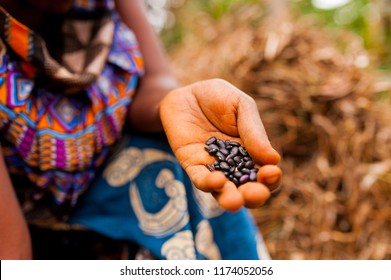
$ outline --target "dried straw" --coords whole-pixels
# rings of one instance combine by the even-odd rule
[[[266,13],[263,5],[245,5],[223,18],[221,22],[212,24],[214,37],[205,38],[198,32],[170,53],[173,71],[183,83],[214,77],[220,77],[228,80],[255,98],[262,118],[272,143],[282,154],[281,167],[285,173],[282,188],[262,207],[252,212],[263,234],[273,259],[391,259],[391,112],[388,100],[379,98],[389,91],[389,84],[381,80],[377,73],[364,67],[369,58],[359,39],[348,33],[335,35],[306,19],[291,19],[285,8],[277,5],[278,1],[270,1]]]

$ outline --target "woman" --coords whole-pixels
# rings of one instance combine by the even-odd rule
[[[0,189],[0,258],[32,258],[32,251],[28,226],[55,229],[89,229],[112,239],[129,241],[149,250],[154,258],[173,259],[259,258],[262,242],[246,209],[258,207],[268,199],[272,190],[280,185],[281,171],[277,165],[280,158],[269,142],[254,101],[248,96],[225,81],[215,79],[180,87],[172,76],[162,48],[147,20],[143,1],[99,1],[1,0],[1,54],[0,123],[2,151],[0,165],[0,173],[3,183]],[[210,172],[204,165],[214,159],[204,151],[204,143],[211,136],[238,141],[243,144],[259,167],[257,182],[249,182],[237,188],[222,172]],[[243,250],[231,250],[240,244]],[[217,203],[211,201],[210,192]]]

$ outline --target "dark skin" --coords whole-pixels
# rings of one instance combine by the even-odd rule
[[[281,158],[269,141],[261,120],[254,100],[228,82],[218,79],[203,81],[182,87],[177,82],[170,72],[170,68],[162,47],[147,18],[143,0],[115,0],[117,9],[124,22],[134,31],[144,57],[145,73],[141,80],[129,111],[129,120],[133,129],[145,132],[165,132],[178,161],[185,170],[196,187],[203,191],[211,193],[222,208],[231,211],[236,211],[243,207],[255,208],[263,204],[270,196],[270,191],[280,186],[282,171],[277,165]],[[31,249],[27,227],[6,170],[0,150],[0,178],[7,178],[0,189],[0,205],[6,205],[9,212],[0,211],[0,259],[19,258],[31,258]],[[249,182],[237,188],[222,172],[209,172],[204,163],[214,160],[204,149],[204,143],[211,136],[238,141],[244,145],[259,168],[256,182]],[[45,37],[45,18],[64,13],[72,6],[74,0],[12,0],[0,0],[0,4],[16,18]],[[52,37],[46,36],[50,47]],[[20,234],[13,234],[16,230]]]

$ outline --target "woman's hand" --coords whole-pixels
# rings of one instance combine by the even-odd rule
[[[179,162],[185,170],[196,187],[203,191],[212,193],[221,207],[233,212],[243,206],[254,208],[263,204],[270,197],[270,191],[278,187],[280,183],[282,175],[281,169],[276,165],[280,159],[278,152],[272,148],[265,131],[254,100],[249,96],[227,82],[219,79],[198,82],[172,91],[160,103],[160,116],[170,144]],[[211,172],[205,167],[205,163],[213,163],[214,159],[204,150],[205,143],[212,135],[223,140],[228,139],[240,142],[247,150],[259,169],[257,176],[257,182],[249,182],[242,185],[237,188],[234,183],[228,180],[222,172]]]

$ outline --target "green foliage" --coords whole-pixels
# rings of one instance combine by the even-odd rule
[[[187,33],[195,32],[199,32],[200,26],[205,25],[205,23],[211,24],[215,23],[237,6],[242,4],[251,3],[260,3],[263,1],[257,0],[203,0],[197,1],[189,0],[185,0],[183,5],[179,8],[172,10],[175,15],[176,23],[172,28],[163,30],[160,35],[167,49],[170,49],[181,42]]]
[[[324,25],[333,29],[342,29],[352,31],[361,37],[364,45],[371,54],[374,61],[378,62],[378,67],[382,69],[391,69],[391,50],[390,46],[391,40],[389,25],[390,15],[384,10],[387,0],[353,0],[342,6],[329,10],[321,9],[314,7],[311,0],[294,0],[292,5],[298,16],[303,15],[310,15],[315,17]]]
[[[332,9],[322,9],[318,8],[313,5],[311,0],[296,0],[292,2],[294,7],[303,14],[310,14],[314,15],[326,25],[330,27],[338,27],[347,28],[358,33],[358,34],[363,35],[366,27],[366,20],[367,10],[371,2],[367,0],[354,0],[342,6]]]
[[[196,1],[201,9],[209,14],[212,18],[217,19],[221,18],[221,17],[232,9],[235,5],[240,4],[252,2],[258,2],[260,1],[252,0],[202,0],[200,1]]]
[[[342,6],[332,9],[321,9],[314,6],[311,0],[286,0],[286,2],[298,17],[303,16],[310,16],[314,17],[323,25],[330,28],[330,33],[333,30],[347,30],[352,31],[361,37],[364,45],[370,53],[373,60],[378,62],[378,67],[386,70],[391,69],[391,11],[386,11],[387,4],[388,0],[353,0]],[[260,0],[200,0],[198,1],[186,0],[181,8],[173,11],[176,17],[176,24],[169,30],[163,31],[161,35],[167,48],[174,46],[180,42],[188,32],[194,32],[194,27],[202,28],[206,18],[209,24],[212,24],[231,11],[240,5],[247,3],[258,3],[262,5],[264,1]]]

